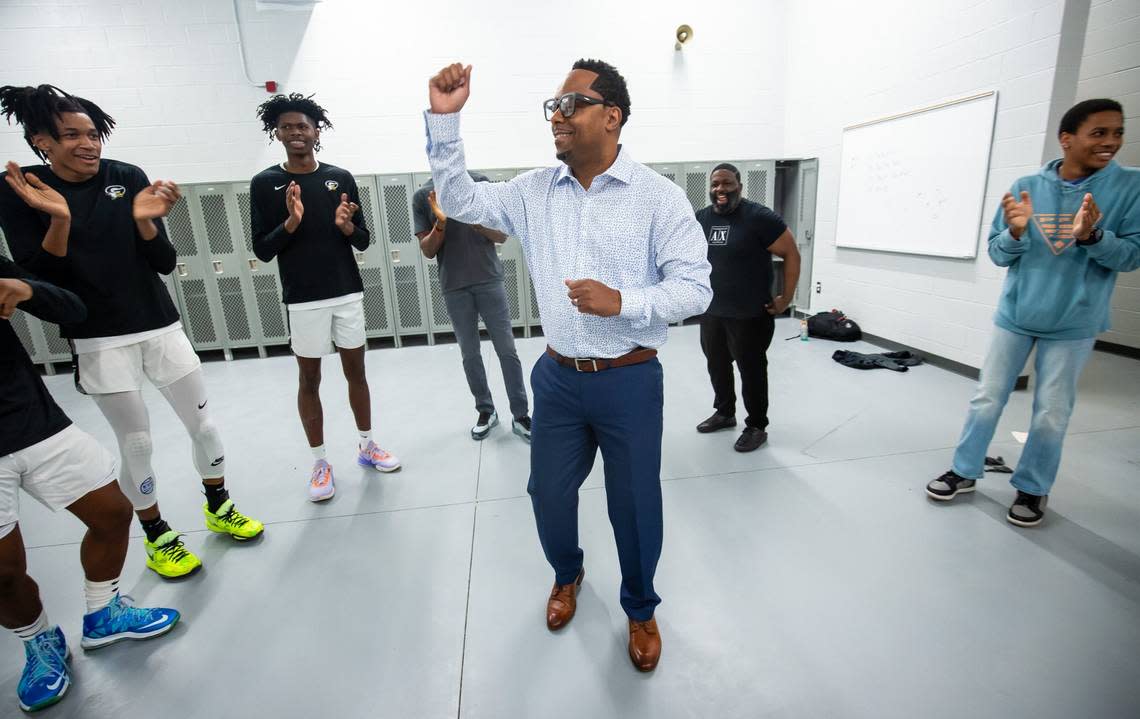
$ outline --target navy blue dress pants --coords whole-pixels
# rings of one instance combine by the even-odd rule
[[[528,485],[541,546],[559,584],[572,584],[584,563],[578,537],[578,492],[592,468],[598,449],[602,453],[609,518],[614,532],[622,576],[620,602],[627,615],[636,622],[650,619],[660,601],[652,585],[662,546],[663,525],[660,475],[663,399],[663,371],[658,359],[594,373],[577,372],[543,353],[531,372],[533,403],[530,481]]]

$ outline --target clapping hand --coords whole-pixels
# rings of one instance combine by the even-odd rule
[[[1020,191],[1020,202],[1015,198],[1013,194],[1008,192],[1002,197],[1002,205],[1005,221],[1014,239],[1019,239],[1026,229],[1033,214],[1033,206],[1028,192]]]

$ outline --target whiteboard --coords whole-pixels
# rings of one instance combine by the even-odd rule
[[[997,99],[994,91],[844,128],[835,245],[843,247],[959,258],[975,258],[982,218]]]

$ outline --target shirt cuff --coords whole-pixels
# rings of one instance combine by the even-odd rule
[[[998,236],[997,241],[999,248],[1010,254],[1016,254],[1025,250],[1025,246],[1023,243],[1024,237],[1020,240],[1013,237],[1008,227]],[[1025,231],[1028,232],[1028,227]]]
[[[460,113],[436,114],[428,110],[424,112],[426,134],[428,138],[429,148],[433,145],[460,141]]]
[[[635,329],[639,329],[649,326],[649,321],[646,312],[646,301],[644,288],[632,288],[620,290],[621,298],[621,307],[619,316],[630,321]]]

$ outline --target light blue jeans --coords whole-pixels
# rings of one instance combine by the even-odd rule
[[[992,341],[981,372],[980,383],[970,405],[965,425],[953,459],[952,470],[961,477],[977,480],[983,478],[985,455],[1005,405],[1031,350],[1036,345],[1035,371],[1036,375],[1033,408],[1027,441],[1010,482],[1015,488],[1030,495],[1047,496],[1055,480],[1061,456],[1063,441],[1076,397],[1077,381],[1095,343],[1095,338],[1072,340],[1053,340],[1018,334],[995,326]]]

